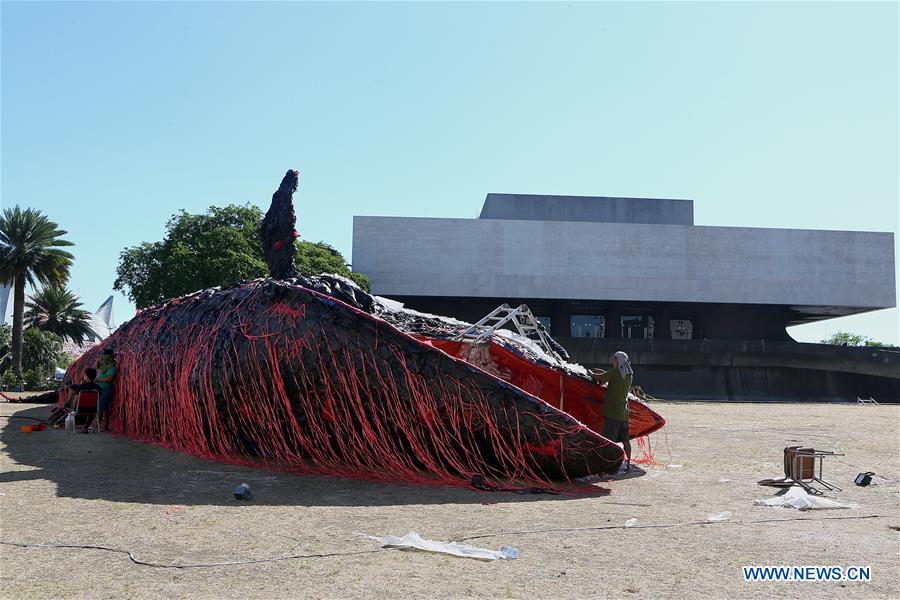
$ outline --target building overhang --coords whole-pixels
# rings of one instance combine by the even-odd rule
[[[893,233],[694,226],[688,225],[486,219],[450,219],[354,216],[353,268],[369,276],[375,294],[390,296],[424,296],[699,303],[760,304],[796,307],[797,323],[893,307],[896,303]]]

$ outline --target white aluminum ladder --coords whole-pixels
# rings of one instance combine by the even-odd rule
[[[495,331],[508,323],[512,323],[519,335],[529,339],[539,345],[544,352],[561,363],[562,359],[552,347],[542,326],[533,315],[527,305],[523,304],[515,308],[511,308],[508,304],[504,303],[496,309],[461,333],[453,338],[457,341],[464,341],[477,344],[491,338]]]

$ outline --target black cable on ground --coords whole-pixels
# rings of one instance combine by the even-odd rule
[[[840,459],[835,457],[834,460],[845,465],[864,470],[865,472],[865,467],[860,466]],[[884,480],[890,483],[894,483],[898,481],[896,478],[892,479],[873,472],[872,473],[873,476]]]
[[[733,521],[729,520],[719,521],[694,521],[678,523],[638,525],[631,526],[619,525],[612,525],[588,527],[562,528],[553,528],[533,530],[506,531],[455,538],[451,541],[458,542],[505,535],[522,535],[543,533],[589,531],[620,529],[668,528],[685,526],[700,525],[749,524],[795,521],[816,521],[827,520],[884,518],[884,515],[865,515],[859,516],[847,516],[808,518],[799,517],[784,519],[765,519],[750,521]]]
[[[0,544],[24,548],[41,548],[86,549],[100,550],[127,555],[132,562],[137,565],[158,568],[173,568],[177,569],[194,568],[206,568],[264,563],[296,559],[318,558],[364,554],[368,554],[382,551],[383,549],[367,550],[339,553],[297,554],[277,557],[208,563],[197,563],[175,564],[157,563],[136,558],[131,551],[103,546],[95,545],[61,544],[32,544],[4,541],[0,541]]]
[[[135,564],[146,567],[183,569],[190,568],[208,568],[224,566],[233,566],[302,559],[349,556],[381,552],[387,548],[334,553],[296,554],[276,557],[207,563],[190,563],[180,564],[146,561],[136,558],[131,551],[104,546],[94,545],[62,544],[32,544],[4,541],[0,541],[0,544],[24,548],[92,549],[124,554]],[[812,518],[766,519],[750,521],[695,521],[679,523],[642,525],[629,527],[622,525],[614,525],[591,527],[563,528],[552,528],[537,530],[526,530],[490,533],[457,538],[450,541],[459,542],[490,537],[559,532],[591,531],[617,529],[669,528],[696,525],[749,524],[796,521],[812,521],[854,519],[886,518],[886,515],[864,515]]]

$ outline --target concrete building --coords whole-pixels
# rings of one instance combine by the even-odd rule
[[[858,394],[900,400],[900,353],[863,351],[794,343],[786,332],[787,326],[895,306],[896,293],[893,233],[695,226],[692,200],[488,194],[478,219],[407,218],[356,216],[353,229],[353,267],[369,276],[373,293],[394,298],[413,308],[475,321],[501,303],[526,304],[578,361],[586,365],[607,364],[610,353],[622,347],[644,371],[638,382],[652,393],[674,397],[753,399],[855,399]]]

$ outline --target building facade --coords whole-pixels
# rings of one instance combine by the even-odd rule
[[[356,216],[353,228],[353,268],[369,276],[373,293],[393,298],[415,309],[475,321],[502,303],[527,304],[551,333],[584,364],[605,364],[611,351],[627,346],[644,365],[648,390],[656,382],[669,397],[713,397],[703,389],[718,389],[712,380],[733,378],[764,383],[724,385],[726,398],[752,400],[768,389],[767,399],[797,398],[799,392],[782,393],[774,389],[789,380],[815,379],[815,373],[800,373],[792,361],[814,345],[793,343],[785,327],[812,321],[894,307],[896,300],[893,233],[695,226],[692,200],[488,194],[478,219],[405,218]],[[859,385],[861,379],[883,375],[855,373],[851,367],[843,381],[806,397],[837,400],[856,387],[887,397],[899,394],[896,379]],[[733,365],[736,356],[754,363],[741,370],[715,374],[717,356]],[[775,347],[788,348],[793,359],[771,364]],[[707,385],[684,386],[686,371]],[[710,355],[708,348],[718,344],[719,349]],[[675,364],[689,356],[688,364]]]

